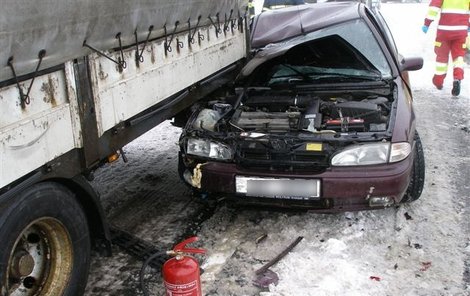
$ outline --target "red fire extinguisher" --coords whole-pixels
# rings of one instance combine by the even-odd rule
[[[207,251],[203,249],[187,248],[185,246],[199,239],[196,237],[191,237],[176,245],[168,254],[174,257],[164,263],[162,272],[167,296],[202,296],[202,292],[200,280],[200,271],[198,261],[193,257],[186,254],[204,253]]]

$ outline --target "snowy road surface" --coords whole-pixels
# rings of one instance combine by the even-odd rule
[[[180,131],[166,122],[126,147],[129,164],[114,164],[100,170],[93,185],[101,194],[105,209],[112,224],[162,248],[172,246],[185,231],[198,231],[201,246],[208,250],[208,255],[200,257],[204,271],[202,278],[204,295],[260,295],[265,296],[318,295],[470,295],[470,212],[469,189],[470,161],[469,155],[470,115],[470,79],[464,81],[462,93],[458,100],[450,96],[451,81],[440,91],[432,88],[434,26],[425,36],[420,30],[427,4],[382,4],[382,11],[394,34],[399,49],[405,55],[415,54],[424,56],[425,64],[423,70],[411,74],[417,114],[417,127],[424,145],[426,160],[426,183],[421,199],[408,205],[382,210],[326,215],[322,214],[236,209],[222,205],[217,208],[213,216],[196,229],[187,224],[202,206],[190,198],[190,192],[177,177],[177,141]],[[128,255],[114,245],[112,258],[94,257],[86,295],[140,295],[138,275],[142,262]],[[305,237],[291,253],[271,268],[279,277],[279,284],[263,290],[254,286],[255,270],[273,258],[299,236]],[[165,295],[158,275],[147,279],[152,295]],[[257,245],[256,238],[265,233],[269,236]],[[470,76],[470,67],[466,64],[466,73]]]

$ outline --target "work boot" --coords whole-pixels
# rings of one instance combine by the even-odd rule
[[[434,75],[432,81],[433,85],[439,90],[441,90],[443,87],[443,83],[444,79],[442,75]]]
[[[454,80],[453,83],[453,87],[451,92],[453,96],[458,96],[460,93],[460,84],[461,84],[460,80]]]

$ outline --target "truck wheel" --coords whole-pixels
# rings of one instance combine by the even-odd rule
[[[80,205],[75,199],[73,193],[60,184],[50,183],[39,183],[25,190],[11,201],[5,204],[0,204],[0,236],[2,244],[0,251],[0,295],[82,295],[86,284],[90,260],[90,239],[86,216]]]
[[[422,192],[424,186],[425,174],[425,164],[424,153],[422,145],[418,132],[415,132],[415,153],[413,166],[411,174],[410,183],[404,196],[401,201],[402,203],[407,202],[411,202],[417,200],[420,196]]]

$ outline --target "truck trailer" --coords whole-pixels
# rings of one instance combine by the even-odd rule
[[[0,137],[0,295],[81,295],[85,289],[90,261],[91,248],[110,251],[110,233],[98,194],[89,183],[96,169],[123,154],[122,147],[162,122],[173,117],[220,87],[233,81],[249,54],[246,0],[160,0],[148,1],[102,0],[22,1],[0,0]]]

